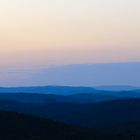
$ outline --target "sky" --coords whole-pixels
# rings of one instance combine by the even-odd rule
[[[19,69],[23,71],[28,69],[29,70],[41,69],[58,65],[72,64],[91,63],[120,62],[136,62],[140,61],[140,13],[140,1],[138,0],[65,0],[0,0],[0,68],[1,68],[0,72],[9,78],[12,75],[8,73],[15,72]]]

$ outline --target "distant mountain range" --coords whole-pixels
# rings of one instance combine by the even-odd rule
[[[130,86],[112,86],[94,87],[96,88],[90,87],[83,87],[61,86],[46,86],[42,87],[28,87],[6,88],[0,88],[0,110],[12,111],[29,115],[37,116],[45,118],[49,118],[53,120],[63,122],[68,124],[79,125],[85,127],[91,127],[100,132],[107,133],[111,133],[116,134],[120,132],[130,134],[125,131],[129,131],[132,133],[138,134],[140,131],[139,127],[140,123],[140,89],[136,87]]]
[[[100,90],[109,91],[125,91],[136,90],[140,89],[140,87],[133,86],[121,85],[117,85],[111,86],[112,85],[108,86],[99,86],[95,87],[96,90]]]
[[[79,64],[69,65],[54,67],[46,69],[42,69],[38,71],[39,72],[33,75],[32,73],[31,80],[29,81],[35,81],[37,85],[38,84],[43,84],[60,85],[64,85],[79,86],[77,85],[84,86],[90,86],[92,87],[98,85],[102,86],[103,85],[135,85],[140,87],[140,80],[139,75],[140,67],[140,63],[106,63],[102,64]]]
[[[3,86],[27,86],[48,85],[55,85],[68,86],[66,85],[75,86],[82,86],[91,87],[109,85],[127,85],[137,86],[140,87],[140,80],[139,76],[140,66],[140,62],[135,63],[133,62],[131,63],[118,63],[88,64],[77,64],[69,65],[55,66],[48,68],[49,67],[44,68],[30,69],[17,69],[13,70],[5,71],[5,75],[2,74],[0,80],[0,85]],[[8,74],[6,77],[6,73]]]
[[[94,88],[90,87],[80,87],[64,86],[38,86],[34,87],[10,87],[8,88],[0,87],[0,93],[38,93],[49,94],[64,95],[68,95],[80,93],[94,93],[96,90]]]
[[[140,89],[140,87],[133,86],[129,86],[117,85],[113,86],[109,85],[111,86],[102,86],[88,87],[84,87],[80,86],[82,87],[70,86],[42,86],[26,87],[0,87],[0,93],[39,93],[48,94],[65,95],[69,95],[81,93],[96,93],[98,91],[103,91],[101,90],[106,91],[130,91],[134,90],[139,91]]]
[[[97,93],[99,94],[89,93],[81,94],[65,95],[48,94],[35,94],[31,93],[33,94],[27,93],[0,93],[0,99],[16,101],[24,103],[54,103],[58,102],[69,103],[95,103],[104,101],[108,101],[118,99],[124,98],[122,97],[115,96],[111,95],[103,94]]]
[[[36,103],[57,102],[76,103],[94,103],[119,99],[138,98],[140,98],[140,92],[139,88],[128,86],[113,86],[95,87],[96,88],[90,87],[82,87],[62,86],[44,86],[42,87],[28,87],[2,88],[1,86],[0,91],[0,99],[12,100],[17,101],[29,103]]]

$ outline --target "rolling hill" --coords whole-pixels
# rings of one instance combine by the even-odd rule
[[[0,101],[0,109],[9,111],[13,111],[21,113],[28,114],[45,118],[49,118],[55,120],[63,122],[70,124],[80,125],[86,127],[90,127],[94,128],[105,131],[104,130],[103,128],[105,128],[108,126],[114,125],[114,126],[119,124],[133,122],[137,121],[138,123],[140,120],[140,99],[127,99],[123,100],[109,101],[93,104],[87,104],[67,103],[60,102],[56,103],[21,103],[13,101],[3,100]],[[108,131],[113,129],[110,128],[112,127],[108,128]]]
[[[11,140],[9,139],[18,140],[61,140],[92,140],[98,135],[91,129],[85,129],[77,126],[67,125],[63,123],[56,122],[48,119],[43,119],[31,116],[27,116],[11,112],[8,112],[0,111],[0,139],[3,140]]]
[[[48,94],[42,94],[20,93],[0,93],[0,99],[3,100],[10,100],[26,103],[46,103],[53,102],[51,103],[56,102],[73,103],[95,103],[99,102],[112,100],[119,99],[121,98],[116,96],[103,94],[97,93],[99,94],[91,93],[87,93],[75,94],[64,96],[65,95]]]
[[[94,88],[90,87],[80,87],[64,86],[35,86],[33,87],[8,87],[10,88],[6,87],[0,87],[0,93],[30,93],[51,94],[65,95],[69,95],[77,93],[94,93],[96,90]]]
[[[112,85],[108,86],[98,86],[94,88],[97,90],[110,91],[129,91],[136,90],[140,89],[140,87],[133,86],[123,85],[118,85],[110,86]]]

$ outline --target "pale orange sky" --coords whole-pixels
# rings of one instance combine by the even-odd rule
[[[30,68],[45,67],[53,65],[57,65],[79,63],[113,62],[136,61],[140,60],[140,0],[115,0],[117,1],[110,0],[0,0],[0,65],[1,69],[17,67],[15,68]]]

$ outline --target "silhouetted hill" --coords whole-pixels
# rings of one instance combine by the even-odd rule
[[[110,125],[113,123],[115,124],[122,123],[126,123],[130,121],[139,121],[140,119],[140,100],[138,99],[129,100],[119,100],[115,101],[105,102],[94,104],[66,104],[62,103],[50,104],[46,104],[46,116],[50,117],[51,118],[69,123],[82,125],[82,126],[98,128],[100,129],[105,126]]]
[[[9,112],[0,111],[0,139],[3,140],[11,140],[9,139],[16,140],[93,140],[97,135],[92,131],[94,130],[81,128],[77,126],[72,126],[57,122],[47,119],[42,119],[35,117],[22,115],[20,114]]]
[[[80,127],[79,126],[69,125],[62,123],[50,120],[51,119],[46,119],[30,116],[28,116],[16,113],[10,112],[0,111],[0,139],[3,140],[11,140],[9,139],[16,140],[106,140],[104,139],[111,140],[122,140],[120,139],[127,140],[139,140],[140,138],[140,122],[133,122],[126,124],[121,125],[117,125],[117,129],[115,131],[116,126],[111,128],[113,130],[106,133],[107,129],[107,127],[110,129],[107,125],[105,130],[104,128],[104,134],[103,132],[101,133],[97,132],[93,129],[89,129]],[[118,131],[119,128],[120,131]]]
[[[108,101],[113,100],[120,99],[120,97],[116,96],[110,94],[110,96],[108,93],[102,92],[97,92],[95,93],[80,93],[82,94],[78,93],[80,94],[75,94],[67,96],[68,99],[72,99],[70,100],[74,102],[72,103],[96,103],[104,101]]]
[[[118,85],[110,86],[112,85],[108,86],[99,86],[95,87],[96,90],[100,90],[109,91],[130,91],[140,89],[140,87],[131,86],[123,85]]]
[[[136,92],[140,93],[140,89],[136,89],[138,90],[133,90]]]
[[[103,95],[109,95],[107,96],[111,95],[115,97],[118,97],[123,99],[124,98],[140,98],[140,92],[137,90],[131,90],[129,91],[100,91],[96,92],[99,93]]]
[[[67,95],[63,96],[65,95],[48,94],[41,94],[25,93],[0,93],[0,99],[5,100],[10,100],[26,103],[42,103],[53,102],[57,102],[74,103],[94,103],[98,102],[112,100],[117,99],[121,98],[116,96],[104,94],[98,93],[82,93],[70,95]]]
[[[47,94],[53,94],[64,95],[68,95],[78,93],[94,93],[95,91],[95,89],[91,87],[80,87],[64,86],[43,86],[37,87],[37,86],[35,87],[12,87],[8,88],[0,87],[0,93],[38,93],[42,94],[40,93]]]
[[[49,86],[45,87],[40,87],[38,91],[37,89],[36,91],[37,87],[32,88],[35,90],[32,91],[32,89],[31,87],[25,88],[19,88],[17,91],[17,88],[8,88],[4,88],[4,93],[1,93],[0,91],[0,99],[3,100],[11,100],[26,103],[47,103],[52,102],[74,103],[96,103],[106,101],[116,100],[119,99],[138,98],[140,98],[140,94],[139,90],[125,91],[112,91],[94,90],[93,88],[83,87],[63,87]],[[31,93],[34,92],[41,91],[43,92],[43,88],[45,93]],[[9,91],[9,93],[6,93],[6,91]],[[24,90],[25,92],[25,93],[23,92]],[[53,93],[56,92],[56,94]],[[65,95],[62,94],[66,93],[65,94]],[[11,89],[11,91],[9,90]],[[58,88],[58,92],[57,90]],[[2,89],[1,91],[3,91]],[[15,90],[15,94],[14,92]],[[22,92],[19,92],[20,91]]]
[[[69,124],[73,124],[80,125],[82,126],[95,128],[101,130],[105,127],[111,125],[115,124],[114,125],[118,124],[131,122],[136,121],[140,122],[140,99],[131,99],[127,100],[120,100],[105,102],[90,104],[86,104],[66,103],[60,102],[40,103],[22,103],[10,101],[3,101],[5,100],[0,101],[0,109],[6,110],[9,111],[15,111],[20,113],[29,114],[42,117],[45,118],[49,118],[55,120],[61,121]]]

